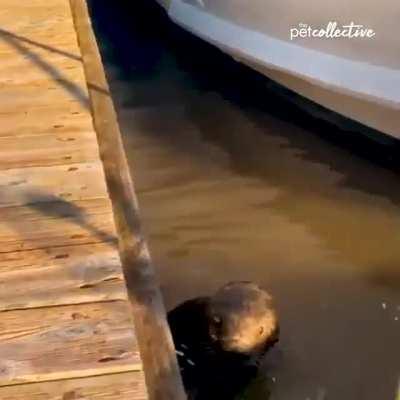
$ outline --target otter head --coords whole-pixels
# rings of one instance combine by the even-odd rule
[[[279,333],[278,320],[271,296],[257,285],[250,282],[233,282],[224,286],[219,290],[210,299],[208,310],[209,332],[213,341],[225,351],[251,355],[261,354],[278,340]]]

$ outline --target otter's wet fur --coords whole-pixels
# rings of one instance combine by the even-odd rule
[[[232,282],[219,289],[213,296],[196,298],[183,303],[168,313],[168,319],[175,345],[184,384],[190,400],[231,400],[256,375],[259,362],[268,349],[278,341],[279,335],[279,327],[277,315],[272,298],[268,292],[251,282]]]

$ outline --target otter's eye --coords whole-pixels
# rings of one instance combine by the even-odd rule
[[[259,335],[262,335],[264,332],[264,328],[262,327],[260,327],[259,331]]]

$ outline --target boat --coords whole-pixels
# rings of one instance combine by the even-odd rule
[[[384,0],[377,2],[370,0],[339,0],[328,2],[310,0],[303,2],[290,0],[157,0],[166,11],[172,21],[195,35],[216,46],[237,60],[251,67],[274,81],[333,114],[337,114],[370,128],[379,135],[400,139],[400,44],[398,22],[400,18],[400,6],[398,0]]]

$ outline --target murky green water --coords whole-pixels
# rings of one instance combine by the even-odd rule
[[[160,279],[166,303],[169,308],[188,298],[208,293],[229,280],[253,280],[269,288],[276,298],[282,321],[282,341],[266,361],[272,400],[395,400],[400,372],[400,179],[394,169],[383,169],[376,154],[372,160],[365,156],[364,141],[352,140],[350,148],[341,137],[348,134],[306,117],[261,87],[263,80],[246,73],[227,58],[197,41],[170,31],[151,9],[128,7],[129,1],[111,2],[94,0],[92,9],[121,126],[141,208],[143,225]],[[267,398],[266,392],[257,388],[249,398],[255,400]]]

